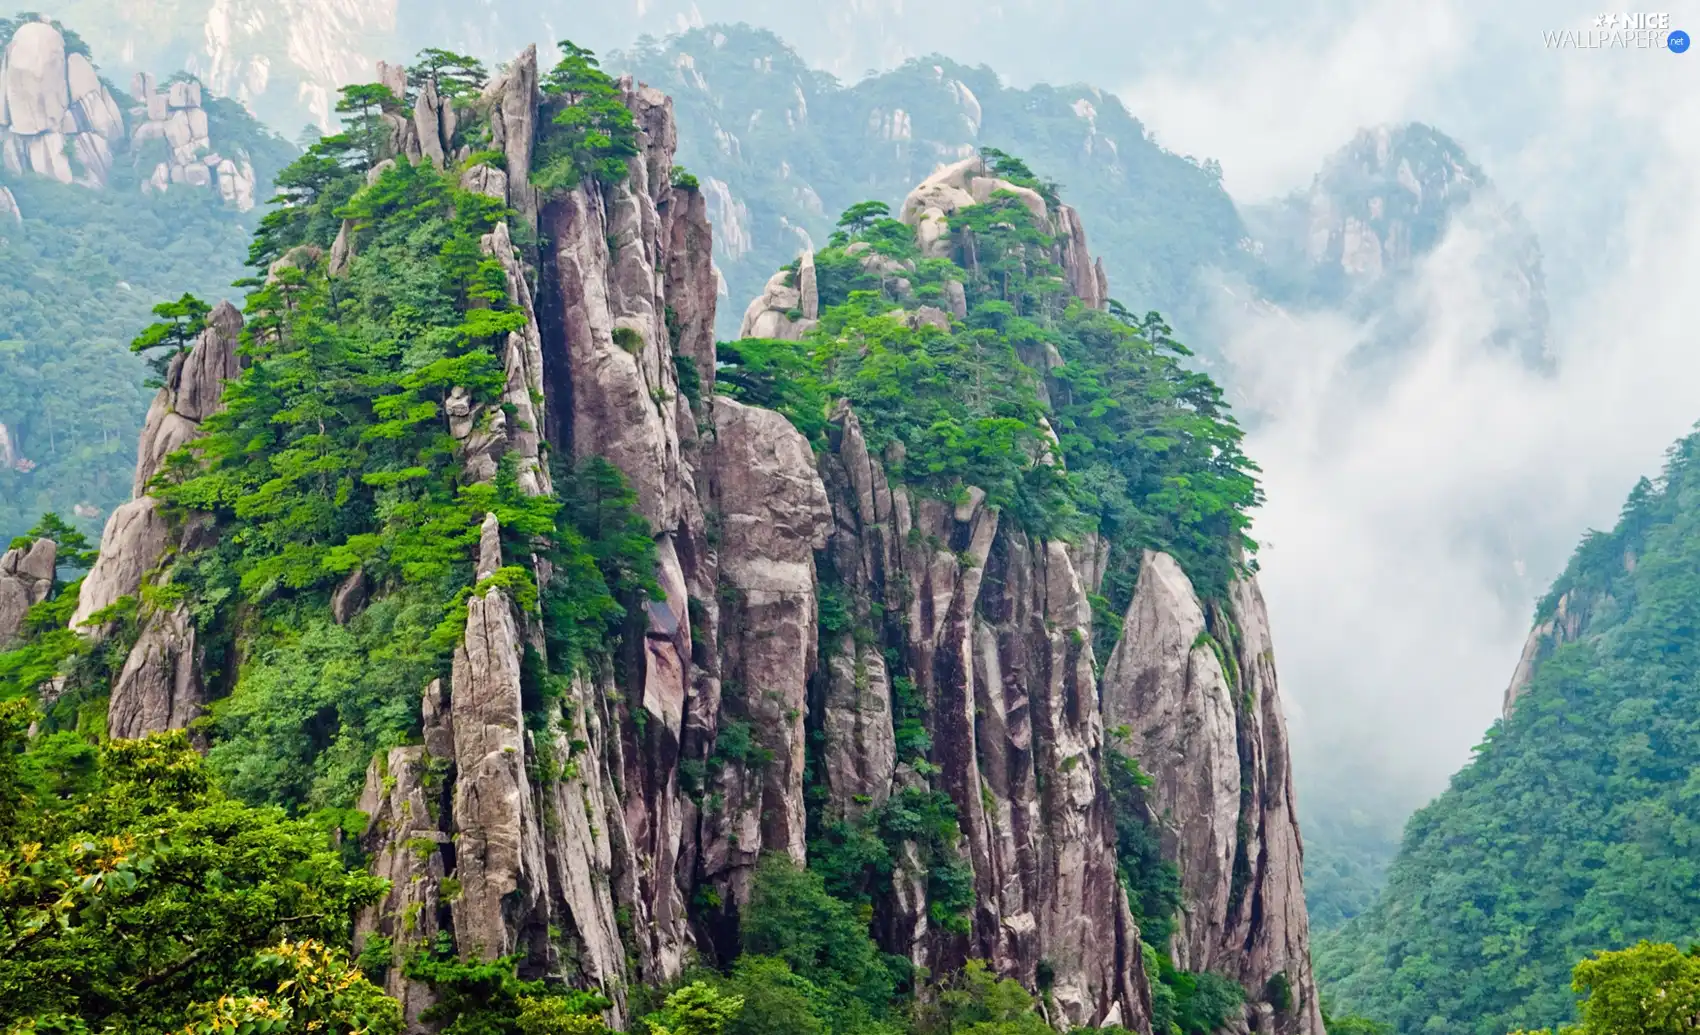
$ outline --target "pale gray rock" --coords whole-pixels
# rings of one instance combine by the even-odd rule
[[[753,736],[773,759],[758,770],[733,775],[724,820],[711,829],[712,842],[704,846],[704,853],[724,867],[708,875],[727,880],[737,902],[747,890],[747,872],[762,851],[785,853],[798,862],[805,860],[805,820],[802,797],[805,753],[803,717],[807,709],[807,683],[815,668],[817,637],[814,551],[825,546],[832,513],[807,440],[780,414],[722,398],[713,403],[715,438],[711,470],[712,491],[721,519],[721,676],[745,688],[741,700],[722,704],[750,726]]]
[[[806,285],[809,290],[808,298],[794,282],[799,274],[784,268],[769,278],[762,294],[749,305],[741,322],[739,338],[799,340],[816,325],[816,319],[806,315],[810,307],[818,313],[818,298],[814,293],[814,268],[811,255],[807,266],[808,274]]]
[[[491,197],[505,199],[507,195],[507,175],[503,170],[486,164],[479,164],[468,168],[461,173],[460,184],[463,189]]]
[[[530,177],[540,98],[536,46],[531,45],[515,58],[504,75],[492,80],[485,88],[482,101],[489,114],[492,147],[505,153],[510,203],[533,229],[538,225],[538,201]]]
[[[144,616],[140,633],[111,689],[108,713],[108,734],[115,739],[134,739],[156,732],[187,728],[202,712],[206,700],[201,675],[203,659],[195,626],[185,606],[180,604],[167,611],[156,611]]]
[[[362,846],[371,860],[371,872],[391,882],[389,891],[379,903],[362,911],[356,921],[354,939],[356,951],[363,950],[374,934],[392,939],[393,954],[384,979],[384,991],[401,1002],[407,1032],[429,1031],[420,1015],[437,1001],[428,984],[406,978],[403,965],[414,948],[432,943],[440,927],[448,836],[441,828],[447,757],[431,755],[428,746],[392,747],[372,759],[357,808],[369,818]]]
[[[553,493],[552,479],[544,461],[543,435],[546,421],[543,346],[529,282],[505,220],[481,240],[482,250],[502,262],[510,302],[528,317],[524,327],[509,334],[504,359],[506,383],[502,400],[505,409],[512,412],[511,419],[503,412],[508,450],[518,455],[518,476],[522,490],[532,497]]]
[[[1535,624],[1528,635],[1511,679],[1503,696],[1502,715],[1509,719],[1517,701],[1527,689],[1540,665],[1560,646],[1583,638],[1595,608],[1602,602],[1573,589],[1561,595],[1551,615]]]
[[[1165,852],[1179,867],[1184,902],[1171,949],[1177,966],[1194,971],[1211,970],[1237,979],[1247,991],[1247,1025],[1265,1023],[1257,1029],[1303,1034],[1322,1031],[1318,1000],[1309,960],[1308,921],[1303,902],[1302,855],[1286,737],[1264,604],[1254,581],[1235,582],[1223,609],[1210,617],[1184,572],[1169,555],[1146,551],[1120,639],[1105,670],[1102,689],[1106,724],[1127,730],[1120,746],[1155,782],[1147,793]],[[1288,983],[1293,1003],[1282,1013],[1269,1000],[1270,982],[1280,974]]]
[[[332,593],[331,608],[333,619],[338,625],[345,625],[365,606],[369,591],[369,582],[363,569],[356,567],[337,587]]]
[[[145,575],[155,567],[164,555],[170,539],[170,528],[155,499],[150,496],[140,496],[114,510],[105,527],[97,560],[82,584],[77,607],[69,624],[72,629],[99,637],[104,631],[84,625],[90,616],[114,604],[122,598],[137,596]]]
[[[345,273],[354,256],[352,237],[352,223],[346,219],[342,222],[329,254],[327,271],[330,276],[339,276]]]
[[[190,349],[173,357],[163,385],[150,407],[138,445],[138,460],[133,492],[138,497],[145,493],[149,482],[158,473],[167,457],[199,435],[201,422],[219,409],[225,383],[241,375],[241,362],[237,354],[243,322],[240,312],[226,300],[215,306],[207,318],[207,326]]]
[[[23,220],[23,214],[14,194],[6,187],[0,184],[0,221],[8,219],[21,227]],[[0,462],[0,467],[9,466],[9,462]],[[4,454],[0,454],[2,460]]]
[[[967,319],[968,311],[965,289],[962,283],[956,280],[947,280],[944,286],[945,293],[952,315],[959,319]]]
[[[800,304],[803,320],[818,321],[820,312],[815,261],[812,249],[805,252],[800,260],[799,277],[799,286]]]
[[[1205,614],[1185,573],[1170,555],[1146,551],[1120,638],[1106,666],[1102,689],[1105,724],[1128,729],[1128,737],[1119,747],[1156,781],[1151,793],[1163,834],[1165,857],[1177,860],[1187,893],[1173,950],[1177,966],[1195,971],[1221,966],[1215,955],[1223,943],[1240,814],[1240,763],[1234,694],[1216,647],[1208,640]]]
[[[424,157],[430,160],[436,168],[441,169],[445,166],[445,148],[442,136],[443,116],[443,105],[438,96],[433,81],[427,80],[422,86],[416,99],[413,115],[414,132]]]
[[[6,49],[4,93],[8,123],[11,132],[24,138],[58,132],[71,101],[64,39],[52,25],[42,21],[30,21],[18,27]]]
[[[387,88],[398,101],[405,100],[408,85],[406,67],[401,65],[393,65],[383,61],[379,61],[376,66],[377,82]]]
[[[0,555],[0,651],[18,638],[25,616],[30,608],[45,601],[51,593],[54,583],[57,546],[52,540],[38,539],[26,547],[15,547]]]
[[[526,773],[527,751],[520,682],[521,636],[513,604],[505,591],[493,587],[469,599],[465,638],[453,654],[450,698],[456,774],[452,809],[456,847],[454,876],[461,882],[462,894],[451,906],[457,946],[463,953],[490,960],[526,947],[547,888],[541,824]],[[479,570],[501,565],[499,542],[492,558],[486,542]]]

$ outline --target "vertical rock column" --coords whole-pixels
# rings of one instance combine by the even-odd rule
[[[1309,959],[1308,926],[1302,890],[1302,854],[1285,731],[1264,604],[1254,581],[1234,582],[1227,600],[1208,613],[1181,567],[1169,555],[1146,551],[1120,639],[1103,676],[1105,722],[1130,730],[1125,749],[1154,781],[1149,796],[1165,856],[1179,867],[1183,894],[1180,921],[1171,948],[1177,966],[1191,971],[1213,971],[1238,980],[1247,992],[1246,1024],[1261,1032],[1320,1033],[1320,1009]]]
[[[84,582],[70,626],[90,636],[103,637],[107,630],[88,624],[93,615],[127,597],[136,597],[146,581],[169,582],[170,570],[157,570],[172,551],[198,546],[207,530],[204,522],[192,517],[180,527],[171,526],[146,488],[170,454],[192,442],[200,433],[200,424],[220,408],[225,383],[241,373],[237,350],[243,320],[235,307],[223,301],[209,313],[205,329],[192,348],[173,357],[166,378],[149,411],[139,442],[134,498],[113,512],[105,528],[97,561]],[[139,635],[111,689],[107,729],[114,738],[134,738],[162,730],[185,728],[203,709],[202,659],[195,626],[184,604],[160,610],[141,610]]]
[[[808,682],[817,661],[817,606],[814,551],[826,545],[831,510],[807,440],[780,414],[722,398],[713,403],[715,435],[711,488],[721,521],[720,580],[722,714],[746,727],[749,757],[723,757],[718,777],[726,789],[724,811],[702,817],[701,875],[729,892],[728,903],[745,902],[752,869],[762,851],[782,853],[801,864],[805,859],[804,730]]]

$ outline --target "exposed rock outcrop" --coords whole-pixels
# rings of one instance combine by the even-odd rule
[[[115,101],[85,54],[67,50],[65,38],[52,22],[44,18],[19,25],[0,59],[0,161],[14,175],[29,171],[66,183],[79,182],[91,186],[104,186],[111,169],[114,147],[123,140],[123,122]]]
[[[780,414],[719,398],[712,404],[715,434],[711,464],[711,494],[719,519],[721,713],[725,719],[746,724],[757,746],[772,760],[762,766],[728,770],[725,808],[717,817],[705,817],[700,848],[702,877],[725,885],[722,897],[739,904],[747,898],[747,880],[761,852],[781,852],[800,863],[806,860],[803,782],[808,681],[816,667],[817,602],[814,551],[826,545],[831,513],[808,441]]]
[[[28,545],[8,549],[0,558],[0,651],[18,636],[29,608],[46,600],[51,593],[54,582],[57,545],[50,539],[36,539]]]
[[[1214,971],[1236,978],[1248,991],[1246,1024],[1256,1031],[1320,1032],[1318,999],[1309,960],[1308,923],[1302,892],[1302,855],[1285,732],[1263,602],[1254,581],[1235,582],[1225,605],[1203,606],[1182,568],[1169,555],[1146,551],[1119,642],[1104,671],[1102,692],[1105,723],[1128,731],[1124,749],[1155,782],[1146,795],[1161,834],[1165,857],[1176,861],[1181,875],[1183,906],[1171,949],[1178,967]]]
[[[1550,369],[1549,315],[1539,241],[1517,207],[1507,202],[1456,141],[1423,124],[1414,123],[1366,128],[1328,159],[1307,190],[1280,201],[1245,208],[1247,228],[1257,239],[1246,243],[1271,267],[1310,273],[1294,301],[1342,308],[1362,316],[1377,315],[1379,344],[1388,349],[1417,334],[1410,303],[1396,304],[1395,292],[1410,284],[1421,262],[1447,246],[1446,265],[1461,268],[1495,301],[1484,344],[1511,352],[1532,367]]]
[[[1054,259],[1062,269],[1071,293],[1093,309],[1105,309],[1108,302],[1108,287],[1101,262],[1093,259],[1088,250],[1084,228],[1077,212],[1065,204],[1050,205],[1037,190],[997,177],[982,157],[975,156],[941,166],[907,195],[898,215],[901,221],[915,229],[917,242],[926,257],[948,257],[952,252],[949,217],[962,208],[985,203],[996,193],[1009,192],[1031,214],[1036,224],[1052,235],[1056,242]]]
[[[359,951],[374,933],[390,939],[397,950],[385,975],[384,990],[401,1001],[408,1032],[423,1030],[420,1015],[436,1001],[428,985],[405,978],[402,965],[407,951],[420,944],[429,944],[441,928],[442,888],[450,839],[441,828],[444,809],[445,772],[451,756],[433,754],[431,744],[391,748],[373,761],[357,808],[369,818],[362,844],[372,859],[371,871],[391,882],[388,894],[377,906],[362,913],[355,927],[355,945]],[[441,689],[433,683],[432,694]]]
[[[468,956],[520,955],[520,973],[601,989],[617,1027],[628,1013],[627,982],[667,983],[695,956],[716,959],[736,949],[738,916],[763,853],[807,859],[810,821],[876,825],[893,805],[939,816],[889,843],[890,890],[875,899],[871,926],[883,948],[941,975],[976,957],[1045,995],[1046,1017],[1057,1027],[1120,1025],[1150,1035],[1151,993],[1138,929],[1118,869],[1107,727],[1127,724],[1156,783],[1149,797],[1191,895],[1173,951],[1183,967],[1216,969],[1244,983],[1253,1004],[1241,1027],[1282,1035],[1318,1032],[1284,734],[1261,600],[1249,583],[1204,606],[1174,561],[1150,554],[1109,670],[1097,677],[1091,606],[1109,559],[1107,543],[1036,540],[974,488],[947,502],[899,482],[901,443],[874,449],[852,405],[841,401],[814,442],[777,413],[714,395],[716,281],[705,197],[672,177],[677,133],[668,97],[625,79],[618,88],[639,132],[625,179],[538,194],[528,180],[541,119],[535,51],[528,50],[460,116],[485,120],[507,166],[463,169],[464,187],[507,200],[529,226],[500,224],[482,239],[526,325],[506,336],[501,400],[455,388],[443,404],[465,481],[486,482],[514,458],[526,493],[551,492],[550,453],[579,480],[604,460],[624,475],[654,546],[656,592],[630,613],[615,658],[596,659],[534,691],[550,643],[521,571],[546,592],[558,577],[535,543],[485,516],[451,673],[422,690],[422,742],[373,760],[361,806],[374,819],[364,844],[393,890],[359,920],[360,938],[391,937],[400,953],[443,931]],[[940,171],[913,194],[903,216],[946,255],[949,215],[1007,189],[1056,237],[1056,259],[1073,293],[1099,307],[1108,293],[1073,210],[991,175],[974,159]],[[145,616],[119,721],[136,730],[177,724],[200,703],[193,624],[177,611]],[[235,370],[233,356],[189,354],[173,364],[138,454],[138,488],[218,404],[215,384]],[[109,602],[137,587],[198,529],[169,529],[144,495],[112,538],[96,594]],[[747,334],[796,338],[822,315],[813,254],[805,254],[746,310]],[[853,254],[883,281],[902,319],[932,340],[968,314],[961,283],[932,305],[914,305],[916,267],[862,246]],[[442,100],[425,83],[390,124],[396,159],[448,163],[453,135]],[[345,622],[386,587],[356,577],[331,594],[332,617]],[[417,1031],[429,995],[393,970],[387,980]],[[360,263],[348,238],[330,251],[339,271]],[[403,93],[405,74],[386,65],[379,76]],[[1275,1011],[1279,982],[1291,984],[1291,1003]]]
[[[986,508],[980,492],[957,506],[915,496],[889,481],[881,459],[871,454],[854,411],[841,405],[832,422],[832,449],[821,461],[835,522],[825,555],[853,601],[853,626],[882,629],[876,614],[887,615],[883,642],[897,648],[903,676],[923,705],[939,786],[956,806],[963,836],[959,850],[973,872],[975,900],[965,938],[933,923],[923,884],[900,890],[925,871],[916,845],[894,881],[900,889],[875,918],[888,948],[938,972],[975,956],[1034,987],[1042,959],[1051,973],[1055,1023],[1065,1026],[1115,1024],[1147,1030],[1150,1005],[1138,934],[1116,872],[1112,818],[1099,762],[1104,730],[1095,702],[1088,591],[1063,544],[1036,542]],[[852,815],[916,782],[914,770],[888,747],[896,694],[878,700],[871,688],[897,681],[874,656],[847,637],[827,648],[817,681],[823,761],[835,814]]]
[[[117,157],[155,163],[142,185],[142,190],[165,190],[177,184],[215,190],[229,204],[243,212],[254,208],[258,177],[247,154],[239,149],[226,155],[215,152],[198,80],[178,79],[159,89],[152,75],[136,74],[131,85],[138,105],[129,112],[130,130],[114,95],[101,78],[87,54],[67,47],[66,36],[46,17],[20,25],[0,57],[0,163],[12,174],[30,173],[96,188],[107,186]],[[0,215],[7,215],[10,194],[0,187]],[[12,200],[9,214],[18,215]]]
[[[761,296],[751,302],[742,320],[739,337],[799,340],[816,325],[819,307],[818,297],[815,288],[813,253],[806,253],[799,270],[782,269],[770,278]]]
[[[88,625],[91,616],[125,598],[139,596],[146,580],[170,581],[168,560],[173,551],[203,545],[212,531],[203,520],[191,519],[174,528],[146,488],[167,457],[199,435],[200,423],[219,409],[225,383],[241,372],[237,349],[243,320],[235,307],[223,301],[208,314],[206,326],[193,347],[172,357],[165,381],[150,408],[138,446],[135,498],[113,512],[105,528],[98,557],[84,583],[70,627],[92,636],[105,636],[104,628]],[[140,609],[137,638],[112,686],[108,709],[108,730],[114,737],[139,737],[152,732],[186,727],[204,707],[203,650],[194,621],[183,604],[160,609]]]
[[[14,224],[21,225],[23,221],[23,214],[15,196],[9,188],[0,184],[0,220],[8,220]],[[0,448],[0,467],[9,466],[4,450]]]
[[[1536,622],[1527,637],[1516,667],[1503,697],[1502,715],[1509,718],[1518,699],[1528,687],[1538,667],[1560,646],[1580,640],[1585,634],[1594,609],[1601,602],[1580,591],[1572,590],[1560,595],[1550,615]]]
[[[244,213],[254,208],[257,177],[247,153],[239,151],[228,157],[213,150],[208,114],[204,108],[201,82],[191,79],[176,79],[161,87],[151,75],[139,72],[132,80],[132,90],[139,104],[132,111],[131,148],[141,155],[147,154],[150,141],[162,142],[166,150],[165,157],[155,165],[142,189],[164,191],[177,184],[216,190],[225,201]]]

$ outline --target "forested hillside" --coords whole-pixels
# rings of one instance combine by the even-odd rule
[[[161,381],[137,449],[136,494],[108,520],[97,553],[49,517],[0,558],[0,918],[0,1023],[26,1031],[416,1031],[687,1035],[798,1032],[1016,1035],[1082,1028],[1197,1035],[1232,1026],[1288,1035],[1319,1032],[1284,717],[1247,523],[1260,492],[1221,397],[1155,312],[1137,317],[1113,301],[1079,215],[1021,159],[991,149],[934,172],[893,213],[877,201],[849,207],[825,248],[775,272],[745,315],[749,336],[717,346],[708,209],[698,179],[673,161],[677,126],[664,93],[603,75],[591,55],[567,43],[552,70],[529,49],[492,77],[474,60],[438,50],[344,92],[347,131],[319,140],[279,178],[284,197],[253,237],[245,305],[168,299],[136,340]]]
[[[1700,581],[1700,435],[1676,443],[1658,482],[1642,481],[1630,495],[1615,529],[1587,536],[1541,606],[1507,718],[1495,725],[1449,790],[1411,819],[1382,899],[1368,914],[1319,938],[1317,965],[1327,991],[1343,1005],[1412,1032],[1493,1034],[1566,1022],[1575,1011],[1567,977],[1573,964],[1590,952],[1651,940],[1687,945],[1700,939]]]
[[[187,292],[218,297],[243,275],[243,257],[260,212],[244,213],[215,191],[183,185],[164,191],[142,189],[164,156],[162,139],[145,139],[131,147],[127,130],[113,130],[114,155],[102,183],[63,183],[39,173],[0,167],[0,199],[13,198],[13,206],[0,205],[0,453],[0,539],[21,534],[45,510],[54,510],[93,536],[108,513],[129,497],[135,461],[134,441],[153,390],[142,385],[148,371],[127,347],[158,300]],[[276,172],[294,157],[294,149],[265,130],[236,102],[207,96],[196,103],[206,120],[202,138],[252,163],[262,197]],[[135,114],[137,99],[108,82],[104,86],[132,128],[148,120]],[[32,19],[0,21],[0,47],[5,47],[15,27]],[[64,31],[72,54],[82,47],[74,32]]]

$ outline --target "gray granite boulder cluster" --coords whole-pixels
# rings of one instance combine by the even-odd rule
[[[9,173],[20,174],[28,171],[67,183],[78,182],[92,186],[104,185],[111,169],[115,148],[122,145],[125,127],[117,104],[86,55],[67,51],[64,36],[47,20],[25,23],[17,29],[0,58],[0,159]]]
[[[160,87],[152,76],[141,72],[133,78],[132,89],[139,104],[130,111],[134,127],[129,141],[140,156],[148,141],[163,141],[168,150],[164,159],[156,163],[143,189],[163,191],[175,185],[215,189],[227,202],[244,212],[255,207],[256,175],[247,155],[224,156],[213,150],[208,117],[202,104],[202,84],[193,80],[177,80]]]
[[[246,153],[220,155],[213,147],[199,82],[179,79],[159,89],[151,75],[136,75],[132,85],[138,104],[129,113],[129,130],[119,103],[87,55],[68,48],[65,35],[46,18],[20,25],[0,54],[0,163],[10,175],[37,174],[68,184],[106,187],[116,161],[142,159],[149,141],[162,141],[166,149],[143,184],[143,190],[164,190],[176,184],[216,190],[229,204],[245,212],[255,205],[256,175]],[[0,217],[22,218],[11,192],[0,187]]]

